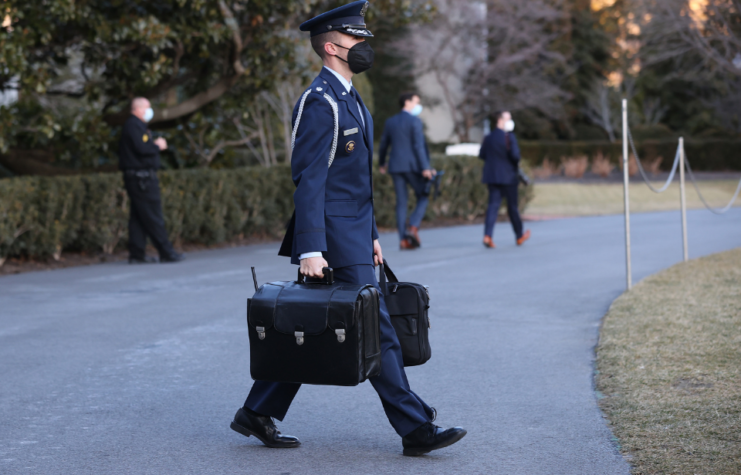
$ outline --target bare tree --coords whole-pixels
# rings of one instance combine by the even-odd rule
[[[571,97],[562,87],[562,82],[570,72],[565,55],[554,47],[558,40],[564,38],[569,32],[570,25],[563,0],[528,0],[528,2],[487,0],[485,39],[487,47],[487,60],[476,64],[468,82],[467,92],[473,106],[476,97],[480,97],[480,91],[486,91],[486,99],[484,103],[492,109],[505,108],[513,111],[529,109],[537,112],[549,119],[559,119],[563,117],[563,103]],[[488,112],[479,108],[479,118]]]
[[[660,63],[669,60],[679,60],[694,52],[695,63],[682,65],[697,71],[714,72],[722,71],[736,77],[741,77],[741,0],[705,0],[701,1],[679,0],[639,0],[639,5],[648,15],[643,15],[647,20],[643,38],[642,57],[646,64]]]
[[[615,130],[619,128],[619,118],[615,111],[614,90],[602,81],[597,81],[593,86],[586,98],[586,103],[583,112],[589,120],[602,129],[607,133],[610,141],[612,142],[616,141]]]
[[[514,111],[531,108],[550,118],[562,117],[562,102],[569,97],[559,85],[566,72],[566,57],[552,48],[553,42],[566,33],[567,24],[561,0],[529,0],[525,2],[510,0],[501,1],[436,0],[437,14],[431,23],[413,27],[410,37],[397,41],[396,48],[414,60],[416,76],[431,77],[440,89],[440,96],[452,115],[455,133],[461,142],[469,141],[470,129],[478,124],[495,108],[507,108]]]

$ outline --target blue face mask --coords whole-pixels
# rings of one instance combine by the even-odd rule
[[[419,116],[423,110],[423,106],[419,104],[413,107],[413,108],[410,112],[411,115],[415,116]]]
[[[147,122],[151,121],[151,120],[153,117],[154,113],[152,108],[150,107],[148,108],[147,108],[144,114],[144,121]]]

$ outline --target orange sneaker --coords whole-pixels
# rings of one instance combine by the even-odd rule
[[[530,238],[531,234],[530,230],[526,230],[522,236],[516,241],[518,246],[520,246],[526,241]]]
[[[416,248],[407,238],[400,240],[400,250],[412,250]]]
[[[483,241],[483,245],[488,248],[495,248],[496,246],[490,236],[485,236]]]

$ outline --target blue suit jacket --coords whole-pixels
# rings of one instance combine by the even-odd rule
[[[430,168],[422,122],[418,117],[413,116],[405,111],[401,111],[386,121],[380,145],[379,165],[384,166],[389,145],[391,149],[388,172],[393,173],[414,172],[418,173]]]
[[[373,125],[371,116],[361,99],[358,100],[365,117],[365,128],[356,103],[337,78],[329,71],[323,70],[311,84],[300,119],[291,160],[292,177],[296,187],[294,195],[295,213],[290,223],[279,255],[291,256],[293,264],[298,264],[300,255],[307,252],[322,252],[330,267],[337,268],[360,264],[373,264],[373,240],[378,238],[374,215],[372,187]],[[339,123],[338,137],[334,161],[329,167],[329,159],[334,137],[334,112],[325,94],[336,104]],[[294,107],[293,117],[294,129],[301,100]]]
[[[516,185],[518,182],[518,170],[520,158],[520,151],[515,137],[513,133],[507,133],[510,143],[509,150],[506,145],[505,132],[498,127],[485,137],[481,147],[479,157],[485,162],[483,170],[482,183],[489,184]]]

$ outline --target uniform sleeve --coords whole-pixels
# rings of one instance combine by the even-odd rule
[[[479,157],[480,159],[485,161],[486,159],[485,151],[487,136],[485,136],[483,140],[480,148]]]
[[[151,134],[148,130],[142,130],[131,127],[124,132],[128,135],[128,139],[135,153],[142,158],[146,157],[157,156],[159,155],[159,148],[154,144],[154,140]]]
[[[372,233],[372,238],[374,241],[378,239],[379,239],[379,235],[376,223],[375,216],[373,216]]]
[[[517,163],[520,161],[521,157],[519,146],[514,134],[510,134],[511,145],[511,149],[509,155],[511,160]]]
[[[422,121],[418,118],[414,121],[413,140],[413,150],[418,164],[421,170],[426,170],[430,169],[429,161],[426,153],[425,140]]]
[[[333,137],[334,115],[331,107],[324,97],[316,93],[310,93],[306,100],[296,135],[295,145],[291,160],[292,177],[297,188],[294,194],[294,201],[296,213],[294,240],[297,254],[327,251],[324,210],[326,182],[328,173],[328,163]]]
[[[382,167],[385,165],[388,148],[391,143],[390,125],[389,124],[390,120],[387,120],[385,124],[380,145],[379,156],[379,166]]]

